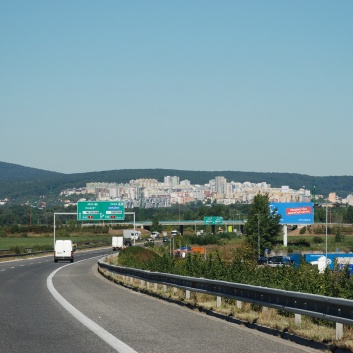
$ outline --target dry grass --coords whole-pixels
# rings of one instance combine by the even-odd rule
[[[147,283],[137,279],[129,280],[120,276],[101,270],[105,276],[110,278],[118,283],[146,292],[152,292],[158,296],[183,302],[193,306],[213,311],[226,316],[231,316],[245,323],[256,324],[275,329],[281,332],[288,332],[296,336],[301,337],[317,342],[324,343],[330,346],[353,351],[353,327],[348,326],[344,326],[344,337],[338,341],[335,338],[336,334],[335,325],[329,323],[325,324],[319,324],[310,318],[302,316],[301,324],[299,327],[295,322],[294,315],[290,314],[280,314],[277,310],[269,308],[255,307],[248,303],[242,303],[241,308],[238,308],[236,300],[226,300],[222,299],[221,306],[217,308],[217,302],[215,297],[210,295],[195,292],[191,292],[190,299],[185,299],[185,291],[180,289],[167,286],[157,285],[150,283],[147,289]]]

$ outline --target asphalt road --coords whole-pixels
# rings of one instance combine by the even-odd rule
[[[137,352],[142,353],[188,352],[199,353],[263,352],[280,353],[320,352],[281,339],[214,318],[132,291],[111,283],[97,273],[97,258],[110,251],[109,249],[75,253],[75,262],[71,264],[62,262],[54,263],[52,256],[33,259],[4,262],[0,263],[0,352],[13,353],[83,352],[106,353],[114,352],[127,353]]]

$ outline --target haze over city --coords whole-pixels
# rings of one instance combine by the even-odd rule
[[[158,1],[138,2],[108,0],[103,2],[77,0],[56,2],[20,0],[0,3],[0,22],[2,37],[0,96],[0,112],[3,128],[0,161],[64,173],[76,173],[120,169],[169,168],[183,170],[227,170],[300,173],[316,176],[353,175],[353,166],[350,162],[353,98],[353,44],[351,38],[353,1],[344,0],[339,2],[314,1],[197,1],[193,0],[173,2]]]

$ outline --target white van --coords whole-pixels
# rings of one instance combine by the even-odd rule
[[[54,253],[54,262],[58,262],[58,260],[66,260],[72,262],[74,262],[73,249],[73,245],[71,240],[56,240],[55,244]]]

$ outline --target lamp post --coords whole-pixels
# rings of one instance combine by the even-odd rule
[[[325,269],[327,266],[327,262],[328,246],[328,218],[327,220],[328,212],[328,206],[326,203],[325,207],[326,205],[326,243],[325,248],[326,254],[325,252],[326,260],[326,264]]]
[[[258,260],[260,257],[260,217],[259,219],[260,214],[256,214],[258,218]]]

